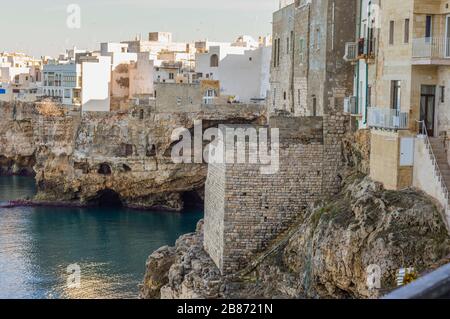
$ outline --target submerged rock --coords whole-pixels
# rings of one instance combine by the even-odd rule
[[[397,270],[403,267],[413,267],[420,271],[426,271],[450,253],[450,239],[439,210],[431,199],[416,190],[392,191],[384,190],[381,185],[372,181],[367,177],[354,175],[347,178],[342,192],[309,211],[299,212],[300,220],[283,238],[278,238],[269,249],[270,253],[266,253],[256,256],[253,265],[232,277],[224,277],[203,249],[203,231],[201,222],[196,233],[183,236],[177,241],[174,254],[169,254],[163,263],[148,263],[144,286],[157,287],[162,286],[159,294],[143,289],[141,293],[141,298],[281,298],[375,298],[395,288],[395,278]],[[370,290],[367,285],[368,269],[375,266],[381,270],[381,289]],[[153,276],[168,279],[161,282],[165,285],[154,285]],[[155,261],[161,252],[156,252]]]

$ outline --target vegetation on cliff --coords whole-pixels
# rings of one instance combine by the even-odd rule
[[[419,192],[411,189],[397,192],[384,190],[381,185],[361,175],[355,174],[346,178],[342,192],[311,209],[299,213],[299,222],[275,241],[268,251],[256,257],[254,263],[236,276],[224,277],[204,251],[202,241],[202,224],[200,223],[197,232],[181,237],[174,248],[164,247],[149,257],[146,275],[141,293],[141,298],[220,298],[245,297],[330,298],[376,298],[394,288],[396,272],[403,267],[414,267],[420,272],[426,270],[450,253],[450,239],[439,210],[431,199]],[[368,267],[374,265],[381,269],[381,289],[370,290],[367,285]]]

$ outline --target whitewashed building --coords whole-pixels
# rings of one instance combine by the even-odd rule
[[[271,49],[269,42],[262,39],[258,42],[247,36],[241,36],[233,43],[211,46],[202,53],[196,54],[196,71],[199,80],[215,80],[220,81],[221,95],[230,96],[235,100],[244,103],[259,102],[266,99],[267,93],[270,89],[270,71]]]
[[[42,95],[45,97],[49,97],[65,105],[79,105],[81,101],[80,99],[81,95],[81,86],[80,82],[81,78],[81,65],[73,62],[67,63],[57,63],[44,65],[43,74],[43,78]]]
[[[82,75],[81,96],[81,108],[83,112],[89,111],[102,112],[110,112],[110,102],[111,98],[110,93],[111,69],[111,57],[107,56],[99,56],[97,57],[86,57],[81,59],[81,71]]]
[[[0,101],[17,101],[32,102],[36,100],[39,94],[40,83],[42,76],[42,61],[31,57],[21,53],[5,53],[0,53]]]

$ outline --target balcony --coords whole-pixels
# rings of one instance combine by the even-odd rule
[[[435,37],[433,38],[418,38],[413,40],[412,65],[450,65],[450,37],[449,39],[442,37]]]
[[[374,44],[375,44],[373,39],[360,38],[357,42],[350,42],[346,43],[344,60],[348,62],[355,62],[359,60],[364,60],[368,63],[373,63],[375,58],[374,49]]]
[[[372,107],[368,109],[368,123],[369,127],[374,128],[386,129],[393,130],[405,130],[409,129],[409,113],[399,111],[394,109],[386,108]]]
[[[344,60],[348,62],[353,62],[357,60],[358,47],[358,43],[354,42],[347,42],[345,48],[345,53]]]

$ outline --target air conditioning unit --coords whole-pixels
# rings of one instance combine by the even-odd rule
[[[352,62],[357,60],[358,48],[358,43],[354,42],[347,42],[345,46],[345,53],[344,60],[348,62]]]
[[[344,100],[344,112],[347,113],[354,115],[359,115],[357,104],[357,97],[353,96],[351,97],[346,97]]]

